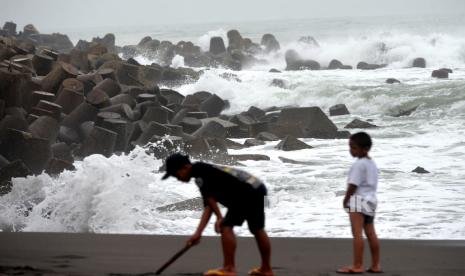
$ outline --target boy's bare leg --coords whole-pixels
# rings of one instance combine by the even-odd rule
[[[364,247],[363,234],[364,218],[362,213],[350,212],[349,214],[350,218],[353,237],[353,255],[354,253],[353,260],[353,269],[363,269],[363,253]]]
[[[370,224],[365,224],[364,227],[365,233],[367,237],[369,244],[372,258],[372,262],[371,269],[376,271],[380,271],[381,270],[380,263],[380,248],[379,241],[376,234],[374,224],[372,223]]]
[[[261,264],[260,271],[266,274],[272,274],[271,261],[271,243],[269,238],[265,230],[264,229],[260,229],[253,232],[255,238],[260,252],[261,258],[262,263]]]
[[[223,226],[221,232],[222,243],[224,260],[223,269],[226,271],[235,272],[235,260],[236,240],[235,235],[233,231],[233,228],[229,226]]]

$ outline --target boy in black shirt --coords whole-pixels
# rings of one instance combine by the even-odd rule
[[[242,225],[244,221],[247,221],[250,232],[254,235],[261,255],[262,263],[260,267],[250,270],[248,275],[257,275],[272,276],[273,274],[270,262],[271,248],[270,241],[264,228],[265,221],[264,206],[264,198],[267,193],[266,187],[260,180],[245,172],[237,169],[199,162],[191,163],[188,157],[180,154],[173,154],[166,159],[166,173],[163,179],[173,176],[184,182],[189,182],[192,177],[196,178],[196,183],[200,190],[205,206],[200,222],[196,231],[186,243],[193,245],[199,244],[203,232],[213,212],[216,216],[215,231],[221,234],[224,258],[223,268],[209,270],[203,275],[210,276],[217,275],[236,276],[234,254],[235,256],[236,242],[233,227]],[[225,206],[228,210],[224,219],[219,209],[217,202]]]

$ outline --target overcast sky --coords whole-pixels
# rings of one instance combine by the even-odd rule
[[[0,24],[13,19],[18,24],[20,29],[27,23],[34,23],[38,29],[57,29],[87,27],[128,26],[183,23],[258,21],[262,20],[337,17],[369,16],[408,14],[416,15],[429,14],[465,14],[465,0],[232,0],[228,1],[218,0],[0,0]]]

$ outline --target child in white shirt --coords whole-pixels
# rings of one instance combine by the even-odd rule
[[[352,266],[340,268],[337,272],[343,274],[356,274],[364,272],[363,261],[363,249],[364,245],[363,236],[363,230],[369,242],[372,259],[372,265],[367,270],[367,272],[374,273],[382,273],[380,266],[380,248],[379,243],[374,226],[374,218],[377,205],[376,193],[378,181],[378,169],[374,161],[369,157],[368,153],[372,145],[371,137],[367,133],[361,132],[352,135],[349,140],[350,152],[352,156],[357,158],[349,171],[348,182],[348,186],[345,197],[343,201],[343,206],[349,213],[353,237],[353,246],[354,258]]]

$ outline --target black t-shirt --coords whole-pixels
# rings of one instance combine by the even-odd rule
[[[196,183],[200,190],[206,207],[206,199],[209,197],[213,197],[216,201],[229,208],[241,204],[255,196],[259,195],[263,196],[267,194],[265,185],[257,178],[244,171],[233,168],[200,162],[193,163],[192,172],[192,176],[196,178]]]

